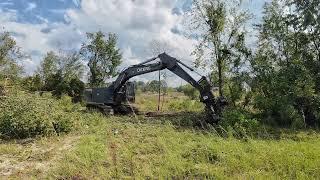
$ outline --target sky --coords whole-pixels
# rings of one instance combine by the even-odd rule
[[[190,56],[198,40],[187,38],[182,32],[184,28],[184,13],[191,9],[192,4],[192,0],[0,0],[0,28],[11,33],[17,42],[17,44],[30,58],[24,59],[22,63],[24,67],[26,74],[32,74],[36,69],[44,55],[49,51],[67,50],[68,51],[79,50],[86,37],[86,32],[94,32],[99,31],[116,33],[118,37],[118,46],[121,50],[123,57],[123,62],[120,68],[124,68],[131,65],[144,61],[152,56],[150,52],[150,42],[155,41],[163,42],[170,47],[170,54],[190,65],[194,57]],[[262,15],[262,8],[266,0],[244,0],[242,7],[250,10],[254,16],[253,22],[259,22]],[[155,74],[138,77],[138,80],[149,80],[156,79]],[[168,85],[177,85],[177,78],[172,78]]]

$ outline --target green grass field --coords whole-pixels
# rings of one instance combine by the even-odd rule
[[[265,132],[266,136],[251,136],[244,138],[239,138],[231,136],[223,136],[212,127],[204,130],[199,127],[194,127],[182,121],[193,119],[188,114],[178,117],[156,118],[147,118],[142,116],[134,117],[105,117],[98,114],[85,114],[81,129],[65,135],[21,140],[1,141],[0,146],[0,179],[41,179],[45,178],[52,179],[320,179],[320,133],[311,130],[305,131],[296,131],[284,129],[275,129],[271,132]],[[145,104],[148,98],[156,101],[156,97],[149,95],[137,100],[137,104]],[[144,110],[155,110],[156,106],[154,102],[153,105],[145,105]],[[167,102],[166,110],[170,110]],[[180,102],[180,98],[175,100]]]

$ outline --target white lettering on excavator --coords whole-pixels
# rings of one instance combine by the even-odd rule
[[[138,67],[137,72],[142,72],[151,70],[151,68],[149,67],[145,67],[141,68],[139,68]]]

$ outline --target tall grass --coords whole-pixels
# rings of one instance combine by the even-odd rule
[[[109,179],[113,178],[118,179],[132,178],[141,179],[196,179],[270,179],[315,179],[320,177],[320,146],[319,135],[314,133],[302,133],[289,137],[284,134],[277,140],[269,140],[249,138],[249,139],[224,138],[212,133],[204,133],[201,131],[190,129],[178,129],[169,123],[165,124],[142,124],[126,122],[121,118],[114,118],[96,122],[91,128],[95,130],[82,137],[78,145],[71,152],[67,153],[64,159],[50,175],[56,178],[71,178],[78,177],[90,179],[95,178]]]
[[[97,113],[83,113],[81,107],[71,104],[69,99],[56,100],[46,96],[40,97],[36,95],[20,94],[4,102],[10,102],[10,108],[2,109],[0,118],[1,122],[5,119],[10,120],[12,127],[19,129],[22,127],[12,125],[21,123],[29,123],[33,126],[22,129],[30,134],[39,123],[48,124],[47,128],[54,132],[52,123],[61,120],[71,123],[71,133],[62,136],[44,137],[24,143],[13,141],[0,141],[0,175],[6,179],[28,179],[32,178],[65,179],[320,179],[320,134],[316,131],[297,131],[281,129],[271,129],[255,124],[251,116],[235,110],[226,115],[226,124],[220,124],[216,126],[202,126],[198,124],[202,117],[200,102],[195,102],[199,104],[199,108],[195,105],[180,111],[194,111],[187,113],[181,113],[176,116],[149,118],[142,116],[133,117],[125,116],[111,116],[107,117]],[[145,105],[142,109],[154,108],[157,100],[149,101],[152,96],[146,96],[137,100],[137,104]],[[178,94],[170,97],[176,103],[182,101],[186,103],[194,102]],[[164,107],[169,111],[173,111],[168,103]],[[9,168],[11,173],[6,172]]]

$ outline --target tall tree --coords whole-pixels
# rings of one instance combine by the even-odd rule
[[[109,33],[107,39],[105,39],[105,35],[100,31],[95,33],[87,33],[88,42],[83,44],[80,52],[86,61],[88,61],[88,65],[90,70],[90,74],[89,80],[90,86],[95,87],[103,86],[105,84],[105,80],[117,75],[117,67],[121,64],[121,60],[122,56],[119,49],[116,47],[117,39],[116,34]]]
[[[84,71],[84,66],[82,61],[78,52],[68,52],[66,53],[60,53],[59,58],[59,68],[61,71],[64,77],[67,81],[69,81],[73,79],[81,79],[83,75]]]
[[[192,12],[192,20],[191,26],[196,34],[200,37],[201,41],[197,46],[194,53],[197,57],[195,62],[196,66],[201,66],[203,65],[207,67],[210,63],[212,71],[211,79],[218,81],[219,89],[219,93],[222,97],[224,93],[224,81],[226,77],[226,73],[229,72],[230,65],[241,65],[239,60],[244,60],[250,53],[245,46],[245,36],[246,32],[245,27],[246,23],[250,18],[250,14],[244,11],[239,10],[240,2],[236,1],[206,0],[194,0],[195,5]]]
[[[59,98],[64,94],[67,94],[73,98],[74,102],[80,102],[82,97],[81,95],[84,88],[84,84],[81,80],[83,73],[84,69],[84,65],[81,61],[79,54],[77,52],[73,52],[61,53],[57,54],[53,52],[49,52],[44,58],[39,67],[38,71],[41,76],[44,83],[43,87],[41,89],[48,91],[52,91],[53,95]],[[37,75],[31,79],[36,80]],[[30,90],[35,89],[34,87]]]
[[[11,80],[15,80],[22,74],[23,70],[23,69],[18,63],[19,59],[20,59],[24,56],[21,52],[19,47],[17,47],[15,40],[12,38],[8,32],[0,32],[0,78],[10,78]]]
[[[45,81],[54,74],[56,74],[58,70],[59,62],[59,57],[55,52],[51,51],[50,52],[49,51],[41,62],[39,67],[38,68],[38,72],[43,80],[44,81]]]
[[[262,23],[259,27],[260,34],[259,37],[259,47],[254,58],[252,59],[251,64],[254,75],[253,86],[252,88],[255,94],[255,107],[262,112],[262,116],[268,119],[272,119],[279,125],[284,125],[303,124],[311,126],[315,126],[320,124],[319,104],[320,104],[319,92],[317,87],[319,75],[319,66],[317,44],[319,38],[315,36],[317,32],[316,27],[318,26],[316,22],[317,16],[313,15],[314,9],[319,9],[319,4],[310,3],[316,1],[290,1],[284,0],[278,1],[274,0],[270,4],[266,4]],[[304,5],[309,2],[308,6]]]

